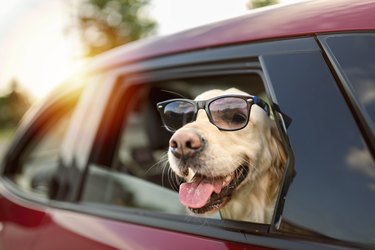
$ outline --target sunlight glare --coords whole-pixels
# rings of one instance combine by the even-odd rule
[[[38,99],[42,98],[81,64],[74,58],[81,54],[78,38],[65,34],[71,17],[68,3],[60,0],[53,0],[45,1],[31,0],[26,4],[21,0],[13,1],[5,1],[2,9],[0,18],[3,22],[0,26],[0,56],[2,63],[0,70],[0,90],[13,80],[17,80],[24,89],[32,94],[34,98]],[[184,1],[162,0],[152,0],[151,14],[159,24],[159,35],[165,35],[203,24],[249,13],[246,4],[249,0],[234,0],[230,3],[232,7],[228,9],[228,2],[219,2],[214,0],[200,1],[196,0]],[[280,0],[281,3],[295,2],[300,0]],[[207,11],[213,6],[217,7],[207,15]],[[191,18],[191,13],[194,13],[194,19]]]
[[[54,1],[49,4],[42,5],[41,8],[34,8],[29,10],[21,17],[17,23],[9,32],[5,44],[5,49],[6,69],[10,78],[16,79],[24,89],[32,94],[34,98],[38,99],[42,98],[60,83],[73,71],[76,66],[76,62],[74,62],[72,47],[63,32],[66,27],[66,20],[63,20],[62,15],[58,15],[58,10],[62,5]]]

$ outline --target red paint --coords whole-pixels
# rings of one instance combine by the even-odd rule
[[[184,51],[189,51],[204,48],[209,48],[247,42],[251,42],[263,40],[271,40],[277,38],[303,36],[321,33],[344,31],[366,31],[375,29],[375,2],[371,0],[363,0],[359,1],[347,0],[317,0],[297,3],[290,5],[278,6],[250,11],[248,15],[242,16],[237,18],[200,27],[165,37],[154,38],[133,43],[127,45],[114,50],[93,63],[94,67],[98,66],[104,62],[106,67],[122,64],[133,61]]]
[[[212,239],[149,227],[122,222],[59,209],[47,208],[40,205],[31,205],[21,201],[13,202],[3,197],[0,197],[0,221],[2,225],[0,233],[0,249],[36,249],[40,250],[47,249],[61,250],[70,249],[182,249],[250,249],[259,250],[264,248]],[[6,208],[11,209],[7,213]]]

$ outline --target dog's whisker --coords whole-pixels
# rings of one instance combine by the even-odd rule
[[[169,184],[171,185],[174,190],[178,190],[179,189],[178,184],[179,186],[179,181],[178,176],[174,174],[174,172],[170,169],[169,168],[168,177],[169,175],[168,181],[169,179]]]
[[[166,157],[161,156],[159,160],[148,168],[144,173],[145,177],[146,176],[152,171],[150,170],[154,170],[152,169],[156,167],[160,167],[160,165],[164,162],[168,160]],[[163,159],[164,158],[166,159]]]
[[[169,171],[168,161],[165,161],[163,166],[162,169],[163,167],[162,172],[162,185],[165,186],[164,183],[165,176],[168,180],[169,179],[168,175]]]

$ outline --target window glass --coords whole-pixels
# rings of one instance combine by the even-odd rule
[[[43,197],[47,197],[51,178],[58,168],[60,161],[59,157],[60,149],[67,127],[68,127],[72,112],[71,110],[59,110],[44,122],[43,125],[34,136],[24,152],[22,154],[18,163],[19,167],[17,172],[12,175],[12,180],[24,190],[37,194]]]
[[[335,58],[343,73],[349,81],[350,87],[355,96],[363,107],[367,117],[371,118],[372,127],[374,130],[375,126],[375,34],[354,34],[352,35],[348,35],[327,37],[325,40],[329,48],[331,55]]]
[[[312,237],[369,243],[374,244],[375,226],[375,166],[374,161],[346,103],[321,55],[316,52],[287,55],[265,56],[263,59],[281,109],[294,120],[288,130],[288,135],[295,158],[295,168],[296,174],[290,186],[285,202],[280,231]]]
[[[124,98],[122,105],[124,107],[123,114],[121,135],[119,136],[118,147],[112,166],[91,165],[83,194],[83,200],[93,202],[133,208],[139,208],[154,211],[177,214],[191,214],[179,201],[181,197],[178,192],[182,179],[175,174],[169,166],[167,153],[172,133],[167,131],[162,124],[161,118],[156,106],[158,102],[176,98],[186,98],[193,99],[202,92],[213,89],[226,89],[234,87],[267,100],[262,79],[259,74],[231,75],[215,77],[205,77],[157,82],[151,84],[128,87],[124,92],[131,92],[131,98]],[[230,135],[229,140],[236,141],[235,136],[242,132],[222,131],[222,149],[229,143],[226,139],[226,133]],[[220,213],[216,212],[208,216],[215,218],[220,218]],[[224,218],[239,219],[228,215]],[[250,207],[246,203],[243,207]],[[219,165],[225,165],[224,161]],[[241,157],[237,163],[241,161]]]

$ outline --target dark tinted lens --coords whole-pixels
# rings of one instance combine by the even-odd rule
[[[173,101],[165,106],[163,116],[164,122],[166,127],[170,130],[174,131],[180,128],[186,124],[192,122],[194,118],[195,108],[193,104],[185,101]]]
[[[209,111],[211,116],[212,122],[218,127],[222,129],[229,130],[234,130],[242,128],[247,125],[249,112],[248,107],[249,104],[244,99],[236,97],[224,97],[226,98],[221,98],[214,101],[210,103],[209,107]]]

